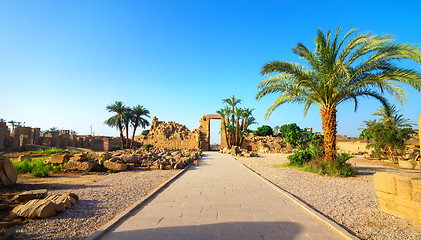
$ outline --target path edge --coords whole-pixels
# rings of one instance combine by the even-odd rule
[[[96,240],[102,237],[113,228],[123,220],[127,218],[132,212],[138,210],[139,208],[150,200],[151,200],[159,193],[183,174],[193,165],[191,163],[175,175],[163,183],[146,195],[139,200],[134,204],[124,211],[120,213],[108,222],[102,226],[93,233],[86,238],[86,240]]]
[[[361,239],[353,235],[346,230],[337,223],[318,212],[312,208],[307,204],[296,197],[262,176],[252,169],[242,163],[238,161],[236,157],[232,156],[237,163],[241,165],[256,176],[276,190],[282,194],[292,202],[298,206],[317,220],[323,224],[337,235],[343,239],[350,240],[359,240]]]

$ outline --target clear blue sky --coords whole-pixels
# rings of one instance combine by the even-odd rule
[[[233,95],[244,100],[242,106],[255,108],[254,114],[259,124],[251,128],[266,125],[272,126],[295,122],[302,127],[312,127],[316,131],[321,131],[320,109],[313,107],[303,119],[303,105],[287,104],[278,108],[268,121],[264,120],[265,111],[275,99],[275,95],[256,102],[257,85],[263,78],[259,73],[263,65],[272,60],[301,61],[291,50],[300,41],[314,50],[313,40],[318,28],[335,30],[340,25],[345,32],[355,27],[363,32],[370,31],[376,34],[389,33],[395,35],[398,42],[421,43],[421,21],[419,15],[421,8],[419,1],[354,1],[341,3],[334,1],[214,1],[104,1],[67,0],[55,1],[12,1],[0,0],[0,118],[24,122],[29,126],[47,129],[54,126],[63,129],[72,129],[81,134],[89,134],[91,124],[96,135],[118,135],[117,131],[104,125],[103,121],[111,115],[104,108],[119,99],[129,106],[142,104],[161,120],[171,120],[185,125],[191,130],[198,127],[201,115],[210,114],[223,107],[221,100]],[[380,105],[376,100],[362,100],[358,112],[354,112],[352,103],[340,105],[338,115],[338,133],[353,136],[358,136],[360,126]],[[421,94],[408,88],[408,103],[400,107],[405,117],[417,122],[420,111]],[[409,67],[421,71],[420,65],[403,63]]]

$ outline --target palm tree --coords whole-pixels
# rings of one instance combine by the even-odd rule
[[[413,122],[408,119],[403,118],[403,115],[397,113],[401,111],[402,110],[397,110],[395,105],[386,104],[386,105],[380,107],[377,111],[372,114],[372,116],[379,116],[381,121],[386,122],[390,122],[394,125],[399,128],[408,128],[412,127],[412,123]]]
[[[129,147],[129,128],[131,121],[133,117],[134,116],[131,108],[127,107],[126,107],[124,111],[122,116],[123,124],[123,129],[125,130],[126,136],[126,145],[125,143],[126,148]]]
[[[110,112],[114,113],[116,114],[109,118],[103,123],[111,127],[115,127],[119,130],[120,134],[121,142],[121,147],[123,150],[124,146],[123,126],[123,115],[126,110],[126,108],[123,103],[124,102],[118,101],[114,102],[116,103],[107,106],[106,109]]]
[[[150,112],[147,109],[140,105],[138,105],[132,108],[133,117],[131,122],[133,126],[133,134],[132,136],[130,148],[133,148],[133,144],[136,130],[138,126],[144,128],[147,126],[149,126],[149,122],[143,117],[151,117],[149,116]]]
[[[241,99],[237,99],[234,95],[226,99],[222,99],[223,103],[227,103],[230,107],[231,105],[231,126],[234,127],[235,125],[235,106],[238,104],[240,104],[242,100]],[[233,132],[230,137],[231,144],[235,144],[235,135]]]
[[[329,30],[326,35],[319,29],[315,40],[316,48],[314,52],[310,51],[303,43],[298,43],[293,52],[308,63],[308,67],[291,62],[281,61],[272,61],[263,66],[261,74],[266,75],[273,73],[280,74],[264,80],[259,84],[256,98],[259,100],[268,94],[279,93],[279,98],[267,109],[266,118],[279,106],[287,102],[300,103],[304,104],[304,117],[312,104],[320,107],[324,137],[325,159],[333,162],[336,157],[334,153],[336,142],[337,124],[336,120],[337,106],[345,101],[354,101],[356,111],[359,97],[368,97],[375,98],[385,105],[387,101],[381,94],[385,91],[389,93],[401,104],[407,99],[402,84],[408,84],[420,92],[421,84],[421,74],[413,70],[400,67],[396,64],[403,59],[408,59],[421,63],[421,52],[417,46],[412,44],[402,44],[394,43],[393,37],[389,35],[374,35],[370,33],[359,33],[346,43],[345,42],[356,30],[349,31],[342,40],[338,39],[340,27],[333,38]]]
[[[12,120],[7,122],[12,125],[12,130],[13,130],[15,125],[17,122]]]
[[[221,131],[225,132],[224,133],[227,145],[230,149],[231,146],[230,143],[228,139],[227,129],[226,125],[226,121],[225,119],[229,114],[229,108],[226,107],[225,109],[221,109],[215,112],[221,116],[221,123],[222,127]]]

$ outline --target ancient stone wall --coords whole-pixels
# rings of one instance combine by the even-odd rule
[[[7,145],[7,142],[10,136],[10,132],[8,126],[7,128],[6,122],[0,122],[0,149],[4,149]]]
[[[421,222],[421,173],[403,173],[381,172],[374,173],[374,184],[379,204],[379,210],[401,218],[405,218],[414,221]]]
[[[192,132],[184,125],[179,124],[173,121],[166,122],[162,121],[158,121],[158,117],[153,117],[148,135],[135,136],[135,141],[138,147],[143,146],[141,145],[151,144],[155,147],[164,147],[170,149],[185,149],[200,148],[201,133],[195,128]]]

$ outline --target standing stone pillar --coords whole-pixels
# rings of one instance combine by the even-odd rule
[[[421,114],[420,112],[418,126],[419,134],[418,139],[419,137],[420,149],[420,155],[421,153]]]

